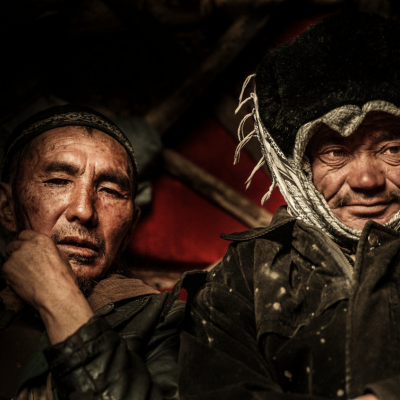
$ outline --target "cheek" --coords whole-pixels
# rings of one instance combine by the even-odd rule
[[[332,170],[323,165],[316,166],[312,168],[313,176],[313,183],[316,188],[324,197],[328,201],[338,193],[344,184],[346,180],[346,176],[343,170]]]
[[[27,188],[21,190],[19,194],[19,198],[21,202],[21,204],[25,209],[30,216],[34,216],[34,215],[39,213],[40,211],[40,205],[38,199],[38,195],[31,191]]]
[[[387,182],[389,182],[397,188],[400,188],[400,167],[387,167],[384,169],[384,173],[386,180],[387,178]]]
[[[44,191],[32,190],[36,188],[27,187],[24,191],[20,193],[20,201],[24,212],[28,216],[32,229],[45,234],[51,234],[51,229],[55,224],[60,214],[63,207],[63,203],[62,199],[55,199],[55,196]]]
[[[316,160],[312,165],[312,180],[314,185],[318,191],[322,193],[325,191],[326,181],[329,180],[329,172],[327,175],[327,172],[323,164],[318,161],[320,160]]]
[[[113,250],[117,251],[119,247],[126,235],[130,230],[132,224],[133,216],[133,207],[128,205],[124,207],[117,207],[110,205],[103,207],[103,215],[106,217],[104,226],[106,235],[108,239],[108,243]]]

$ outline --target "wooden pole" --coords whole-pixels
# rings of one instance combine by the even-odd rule
[[[164,166],[169,173],[203,196],[229,213],[246,225],[251,228],[268,226],[271,220],[272,215],[262,208],[258,206],[215,177],[189,161],[176,152],[170,149],[164,149],[163,154]]]

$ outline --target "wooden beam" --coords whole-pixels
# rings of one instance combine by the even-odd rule
[[[221,9],[225,12],[232,13],[237,13],[241,11],[245,11],[251,8],[260,3],[258,0],[201,0],[200,8],[203,10],[203,14],[207,15],[212,13],[217,9]],[[277,0],[262,0],[262,4],[270,7],[275,5],[281,1]]]
[[[184,82],[174,93],[160,104],[148,112],[145,116],[145,120],[152,126],[162,135],[173,125],[193,102],[211,83],[233,60],[253,37],[257,35],[265,25],[270,17],[263,8],[263,0],[257,0],[252,11],[238,18],[218,41],[214,50]]]
[[[169,173],[206,198],[229,213],[250,228],[268,226],[271,220],[272,215],[264,209],[231,188],[223,182],[213,176],[201,168],[195,165],[176,152],[170,149],[165,149],[163,152],[164,167]]]
[[[218,41],[213,52],[208,56],[192,74],[174,93],[158,106],[149,111],[145,116],[145,120],[162,135],[173,125],[194,101],[233,60],[253,37],[257,35],[265,25],[270,17],[263,7],[265,3],[261,0],[255,0],[253,9],[236,20]],[[166,170],[178,179],[235,217],[249,227],[269,226],[271,215],[266,211],[235,191],[224,183],[172,150],[164,150],[164,163]],[[277,4],[283,0],[277,0]]]

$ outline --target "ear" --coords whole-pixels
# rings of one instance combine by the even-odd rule
[[[17,226],[14,209],[14,204],[12,198],[11,191],[11,187],[9,183],[0,182],[0,224],[4,226],[5,229],[11,233],[17,233]]]

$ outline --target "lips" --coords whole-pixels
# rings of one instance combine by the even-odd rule
[[[98,253],[100,249],[98,245],[89,240],[83,238],[75,237],[64,237],[56,243],[59,248],[67,253],[76,253],[81,254],[85,256],[92,257]]]
[[[390,204],[388,203],[382,203],[366,204],[362,204],[358,203],[360,204],[351,204],[346,207],[348,207],[364,209],[368,210],[369,209],[379,208],[384,207],[386,207]]]
[[[373,216],[385,213],[388,208],[393,203],[385,201],[380,201],[382,202],[378,202],[368,203],[364,202],[348,204],[345,207],[351,210],[352,214],[362,216]]]
[[[361,207],[372,207],[384,205],[387,205],[391,203],[390,201],[376,201],[372,202],[360,202],[356,203],[346,204],[346,206],[351,206],[356,207],[354,206]]]

